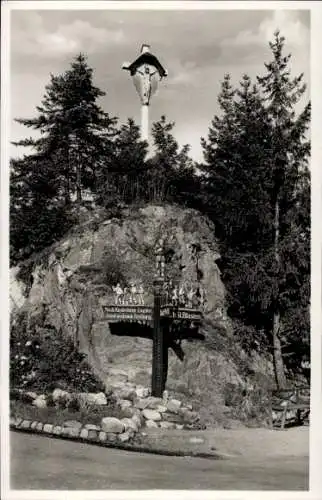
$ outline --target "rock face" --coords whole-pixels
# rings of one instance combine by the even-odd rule
[[[150,385],[151,340],[146,338],[112,335],[108,323],[104,321],[103,304],[115,302],[112,287],[116,276],[128,283],[132,280],[143,282],[145,290],[145,304],[153,305],[152,284],[155,263],[154,252],[155,246],[161,235],[166,239],[171,261],[167,267],[167,273],[172,277],[180,277],[189,275],[189,281],[196,283],[196,266],[191,245],[197,242],[201,245],[199,264],[202,276],[201,283],[206,290],[208,299],[206,316],[213,319],[224,306],[225,292],[215,260],[219,257],[213,226],[195,211],[171,206],[148,206],[139,210],[126,213],[121,219],[102,219],[97,223],[94,216],[50,249],[46,258],[34,265],[30,264],[31,286],[29,290],[19,278],[19,270],[13,268],[11,274],[12,319],[22,308],[28,311],[30,317],[42,316],[42,322],[52,326],[79,341],[80,349],[89,354],[89,361],[102,376],[109,374],[112,361],[114,369],[128,367],[129,378],[145,386]],[[181,363],[174,355],[170,357],[170,379],[172,367]],[[129,362],[122,363],[125,355]]]
[[[205,341],[183,342],[182,346],[185,356],[183,363],[170,349],[167,389],[174,393],[184,393],[197,400],[216,405],[223,404],[223,391],[227,381],[237,386],[243,382],[234,362],[216,349],[218,332],[227,339],[231,334],[231,326],[225,315],[225,291],[216,262],[219,256],[213,225],[196,211],[173,206],[158,206],[150,205],[140,209],[123,211],[120,218],[109,218],[100,211],[88,212],[88,217],[63,239],[34,260],[26,262],[20,274],[26,276],[29,269],[29,282],[25,283],[19,277],[19,268],[12,269],[11,276],[12,322],[20,311],[26,311],[30,323],[38,325],[40,334],[42,325],[51,326],[77,341],[81,350],[88,354],[88,359],[95,371],[105,383],[116,385],[127,381],[143,386],[134,395],[130,388],[123,396],[124,400],[147,396],[146,392],[151,382],[152,341],[148,338],[137,337],[135,331],[112,332],[104,318],[103,305],[115,303],[112,287],[118,281],[125,283],[142,281],[145,291],[145,305],[153,305],[152,284],[155,266],[154,252],[156,243],[161,236],[165,239],[167,251],[167,275],[173,279],[187,280],[191,283],[197,283],[197,269],[192,247],[197,243],[201,246],[198,261],[201,284],[205,290],[207,298],[204,327]],[[161,406],[167,406],[166,396]]]

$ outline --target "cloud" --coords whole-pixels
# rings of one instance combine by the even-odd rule
[[[59,58],[65,55],[75,54],[75,52],[85,51],[88,54],[94,53],[106,48],[106,45],[118,45],[125,41],[124,31],[119,26],[114,29],[108,29],[101,27],[96,27],[85,20],[75,19],[72,23],[60,24],[53,30],[48,30],[44,25],[41,15],[36,12],[24,12],[22,23],[22,17],[17,19],[18,27],[15,23],[15,16],[13,16],[14,35],[12,38],[12,51],[20,55],[33,56],[41,56],[52,59]]]
[[[276,10],[270,17],[264,19],[255,30],[245,30],[241,31],[234,37],[225,38],[221,42],[221,46],[230,48],[257,45],[267,45],[268,42],[272,40],[275,31],[279,30],[286,39],[287,44],[296,47],[303,47],[309,43],[310,34],[308,26],[302,22],[297,12],[291,11]]]

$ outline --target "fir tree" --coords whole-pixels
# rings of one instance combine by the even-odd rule
[[[142,199],[146,196],[145,189],[147,143],[141,140],[139,128],[132,119],[128,119],[127,123],[121,126],[113,144],[114,148],[113,157],[110,168],[108,170],[103,163],[98,170],[98,178],[99,180],[96,193],[97,197],[97,201],[101,204],[110,206],[114,203],[118,203],[122,202],[128,204]]]
[[[305,135],[309,120],[309,104],[298,117],[293,108],[304,92],[301,76],[292,80],[289,75],[288,67],[289,57],[282,56],[283,39],[276,33],[275,42],[271,44],[274,61],[266,65],[268,75],[258,79],[259,89],[245,74],[238,89],[232,89],[228,75],[224,80],[218,101],[222,114],[213,118],[207,139],[202,141],[205,163],[201,166],[204,191],[204,208],[215,222],[222,249],[222,275],[230,296],[230,314],[255,327],[258,332],[266,331],[265,342],[261,336],[262,347],[272,345],[277,386],[282,387],[286,384],[283,355],[283,346],[290,345],[290,338],[301,338],[300,324],[296,324],[296,310],[301,309],[307,319],[309,263],[309,237],[307,227],[309,223],[309,182],[306,162],[310,150]],[[301,205],[305,206],[304,215]]]
[[[184,145],[181,149],[173,134],[175,122],[167,122],[166,118],[163,114],[158,122],[153,123],[152,128],[152,134],[154,146],[154,156],[148,161],[148,189],[149,195],[152,200],[175,202],[183,204],[193,205],[195,201],[194,195],[198,181],[195,174],[195,166],[189,155],[190,146]]]
[[[79,203],[82,199],[82,191],[89,188],[95,190],[96,180],[95,170],[100,162],[104,161],[105,168],[109,168],[109,161],[115,129],[116,120],[103,111],[96,100],[106,94],[92,84],[93,71],[87,64],[85,56],[81,54],[73,62],[70,69],[58,76],[51,75],[51,82],[46,87],[46,93],[42,101],[41,106],[37,106],[38,116],[32,119],[17,119],[16,121],[41,133],[41,137],[37,139],[29,139],[20,141],[16,144],[22,146],[32,146],[38,154],[42,154],[52,159],[57,176],[61,182],[61,190],[64,194],[66,203],[70,203],[71,195],[75,193]]]
[[[51,161],[43,157],[36,155],[32,158],[25,158],[11,161],[10,190],[10,261],[12,265],[49,245],[60,238],[71,226],[73,221],[70,214],[66,213],[65,207],[60,198],[59,183],[55,174],[54,166]]]
[[[267,110],[272,127],[271,158],[270,164],[273,172],[273,181],[271,201],[274,208],[274,264],[273,268],[275,283],[271,299],[272,303],[272,332],[275,370],[278,386],[286,386],[286,381],[282,354],[281,337],[283,330],[283,318],[292,305],[292,295],[295,289],[299,292],[299,282],[307,280],[308,270],[308,256],[303,247],[304,255],[300,256],[302,244],[297,239],[302,228],[293,223],[294,212],[298,210],[297,200],[303,177],[307,168],[306,161],[309,151],[309,146],[306,135],[310,117],[310,104],[297,116],[294,108],[304,94],[306,86],[303,82],[303,74],[291,79],[289,65],[291,55],[284,56],[283,52],[285,39],[277,31],[270,45],[273,56],[273,60],[265,65],[267,72],[265,76],[257,78],[259,83],[266,98]],[[307,286],[300,301],[308,304],[309,298]],[[296,270],[290,273],[290,267],[294,266],[291,261],[297,260]],[[296,247],[293,251],[289,249],[289,244],[295,242]],[[305,245],[310,245],[306,240]]]
[[[25,257],[58,239],[71,224],[70,211],[66,209],[75,193],[78,202],[82,201],[84,189],[96,190],[96,171],[103,163],[105,169],[109,169],[114,152],[113,144],[116,131],[115,126],[116,120],[103,111],[97,103],[97,99],[106,94],[92,84],[92,69],[88,67],[85,57],[81,54],[77,57],[67,71],[57,76],[52,75],[41,104],[37,107],[38,115],[31,119],[18,118],[18,122],[40,133],[40,137],[21,140],[15,145],[32,147],[33,152],[11,162],[11,171],[10,186],[11,190],[10,213],[11,259],[15,260]]]

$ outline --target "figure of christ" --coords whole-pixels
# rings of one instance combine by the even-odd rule
[[[148,105],[149,103],[152,92],[152,77],[158,72],[157,69],[152,66],[148,65],[150,64],[146,64],[142,67],[144,68],[137,69],[137,74],[138,72],[141,76],[142,84],[142,103]]]

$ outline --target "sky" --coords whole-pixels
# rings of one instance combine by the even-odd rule
[[[291,69],[293,77],[303,72],[308,88],[302,105],[309,99],[310,79],[310,11],[298,10],[257,10],[167,11],[67,10],[54,10],[11,10],[11,140],[15,141],[32,135],[31,130],[13,121],[18,117],[28,118],[36,116],[36,106],[40,104],[51,74],[57,75],[65,71],[75,56],[81,52],[88,56],[88,63],[94,70],[94,84],[107,93],[100,101],[102,108],[123,123],[130,117],[140,124],[140,103],[129,73],[120,69],[124,61],[132,61],[138,56],[142,43],[149,43],[153,52],[168,71],[168,77],[161,82],[158,92],[152,99],[150,110],[150,123],[158,120],[163,113],[168,120],[175,122],[174,134],[180,145],[191,144],[191,155],[196,162],[202,159],[200,137],[207,137],[208,129],[213,117],[218,111],[217,97],[225,74],[230,73],[234,83],[238,84],[243,74],[247,74],[254,78],[265,73],[264,63],[271,59],[269,42],[277,28],[286,39],[286,51],[292,54]],[[11,156],[22,155],[22,148],[11,146]]]

